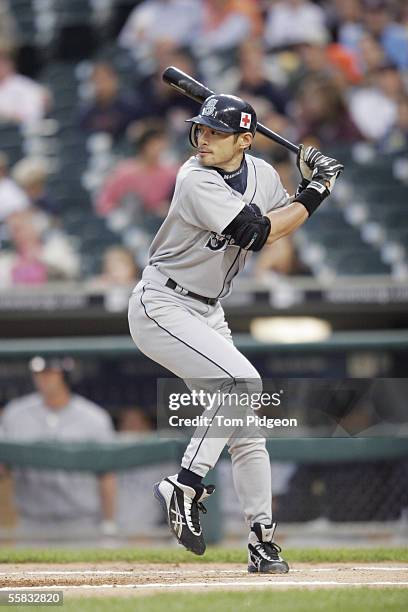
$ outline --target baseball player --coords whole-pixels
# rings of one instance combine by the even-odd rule
[[[307,220],[330,193],[343,167],[339,162],[323,155],[313,147],[299,147],[298,164],[302,179],[295,196],[289,198],[275,169],[264,161],[249,154],[257,124],[256,113],[250,104],[235,96],[221,94],[207,97],[197,116],[191,118],[190,141],[196,152],[179,170],[174,195],[168,214],[151,245],[148,264],[130,299],[129,322],[132,338],[142,352],[184,380],[189,387],[241,389],[260,390],[261,382],[258,372],[234,345],[220,300],[230,293],[233,280],[244,266],[247,255],[294,231]],[[165,510],[170,528],[180,543],[198,556],[206,552],[198,511],[205,511],[202,501],[213,493],[215,487],[202,482],[208,471],[213,468],[226,444],[231,455],[234,485],[249,528],[248,549],[248,571],[256,573],[287,573],[289,568],[273,538],[276,524],[272,522],[271,507],[272,499],[270,461],[262,435],[236,435],[233,429],[224,431],[225,435],[214,434],[215,416],[223,411],[222,401],[211,409],[209,425],[198,427],[185,452],[179,473],[165,478],[155,485],[155,494]]]

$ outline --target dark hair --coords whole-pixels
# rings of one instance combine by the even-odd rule
[[[136,145],[138,150],[142,150],[150,140],[163,136],[163,131],[158,128],[148,128],[142,133],[136,141]]]

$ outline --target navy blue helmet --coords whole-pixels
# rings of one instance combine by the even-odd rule
[[[204,125],[221,132],[230,133],[240,133],[249,132],[254,136],[256,131],[257,123],[257,117],[255,111],[251,105],[239,97],[225,94],[216,94],[208,97],[204,102],[201,107],[198,115],[188,120],[192,125],[190,131],[190,141],[193,146],[197,148],[196,125]]]

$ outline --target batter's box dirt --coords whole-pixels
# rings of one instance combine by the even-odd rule
[[[110,592],[116,596],[121,594],[157,592],[195,589],[211,590],[225,589],[284,588],[327,588],[359,586],[375,587],[408,587],[408,564],[389,563],[361,564],[355,563],[315,564],[294,563],[288,575],[248,575],[245,566],[234,564],[148,564],[114,563],[79,564],[41,564],[0,565],[0,589],[30,588],[63,589],[65,595],[95,595]]]

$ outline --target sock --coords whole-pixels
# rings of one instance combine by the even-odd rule
[[[202,477],[195,473],[185,468],[181,468],[177,478],[180,483],[192,487],[194,487],[202,483]]]

